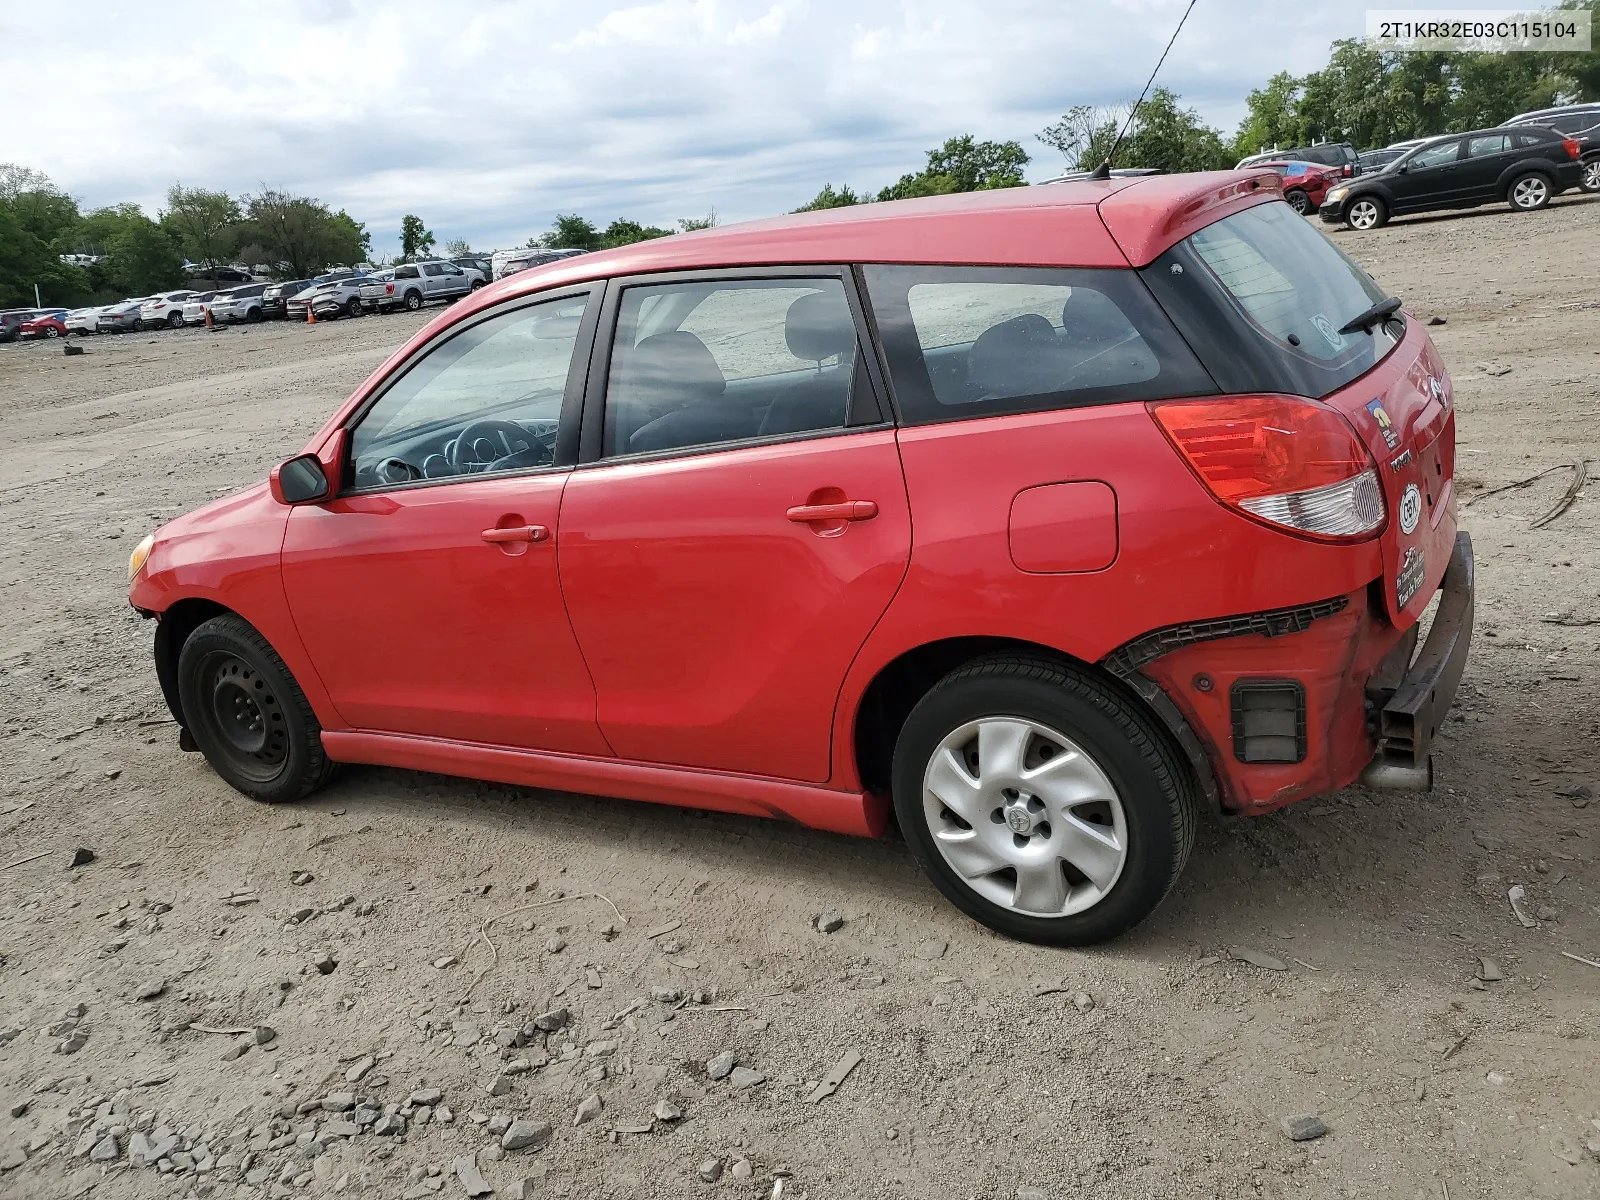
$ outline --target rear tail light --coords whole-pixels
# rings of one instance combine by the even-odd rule
[[[1383,528],[1385,508],[1373,458],[1347,421],[1332,408],[1307,400],[1283,395],[1152,403],[1149,408],[1159,427],[1200,481],[1220,502],[1266,524],[1317,540],[1364,540]]]
[[[1576,160],[1580,157],[1581,149],[1579,142],[1571,138],[1564,138],[1562,144],[1570,159]]]
[[[394,291],[394,286],[392,282],[385,284],[386,294],[392,295]]]

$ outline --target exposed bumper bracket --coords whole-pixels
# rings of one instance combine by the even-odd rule
[[[1439,727],[1451,705],[1466,664],[1472,636],[1474,616],[1475,565],[1470,535],[1458,532],[1452,556],[1440,586],[1441,600],[1431,628],[1418,656],[1378,713],[1378,749],[1369,773],[1384,765],[1420,770],[1429,769],[1429,753]]]

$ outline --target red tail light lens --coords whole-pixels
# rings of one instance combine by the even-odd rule
[[[1155,403],[1148,407],[1161,430],[1197,477],[1219,501],[1267,524],[1320,540],[1360,540],[1371,536],[1384,526],[1385,509],[1373,458],[1348,422],[1332,408],[1304,399],[1280,395]]]
[[[1571,138],[1564,138],[1562,144],[1570,159],[1576,160],[1580,157],[1581,149],[1579,142]]]

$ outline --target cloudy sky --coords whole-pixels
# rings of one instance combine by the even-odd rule
[[[0,103],[8,116],[0,156],[44,171],[88,207],[133,199],[154,215],[172,181],[241,193],[266,185],[311,194],[365,222],[379,253],[395,252],[401,215],[418,212],[441,240],[465,236],[480,250],[523,243],[561,212],[582,212],[601,224],[620,216],[665,225],[715,208],[725,222],[795,208],[826,182],[874,188],[922,165],[926,149],[957,133],[1021,141],[1034,156],[1029,177],[1040,180],[1062,168],[1060,156],[1032,136],[1071,104],[1125,104],[1136,96],[1188,0],[666,0],[632,5],[550,0],[299,0],[295,5],[176,0],[139,4],[91,0],[55,5],[17,2],[0,4]],[[1301,73],[1322,64],[1334,37],[1361,36],[1365,3],[1292,4],[1277,0],[1200,0],[1159,80],[1228,132],[1239,123],[1245,93],[1282,68]]]

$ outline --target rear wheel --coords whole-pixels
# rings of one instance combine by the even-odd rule
[[[419,311],[423,304],[423,299],[420,293],[413,290],[406,292],[404,299],[404,305],[407,310],[412,312]]]
[[[141,332],[145,329],[144,321],[140,318],[135,318],[132,323],[131,328],[133,332]]]
[[[1552,189],[1547,177],[1537,172],[1529,172],[1513,180],[1508,189],[1507,198],[1508,202],[1513,208],[1523,211],[1533,211],[1545,207],[1551,199]]]
[[[363,311],[363,307],[359,297],[353,297],[346,302],[343,310],[345,315],[349,317],[356,317],[362,315]]]
[[[908,845],[937,887],[963,912],[1000,933],[1041,944],[1087,945],[1115,937],[1143,920],[1165,897],[1180,873],[1193,844],[1198,809],[1192,780],[1148,715],[1107,685],[1062,664],[1034,658],[999,657],[980,660],[945,677],[915,707],[900,733],[894,755],[893,792],[897,816]]]
[[[326,784],[336,768],[323,751],[320,726],[302,692],[271,645],[243,619],[230,613],[204,622],[186,639],[179,656],[178,683],[185,724],[210,765],[229,785],[259,801],[277,802],[297,799]]]
[[[1284,198],[1294,211],[1302,215],[1306,214],[1310,207],[1309,197],[1303,189],[1294,188],[1285,192]]]
[[[1363,195],[1351,201],[1346,211],[1345,220],[1348,227],[1355,230],[1368,230],[1380,227],[1387,222],[1389,214],[1386,206],[1380,197],[1368,195]]]
[[[174,329],[181,328],[184,324],[184,319],[181,312],[173,312],[168,315],[166,322],[169,328]]]
[[[52,327],[47,327],[44,332],[46,338],[53,339],[58,337],[59,335],[58,331]]]

